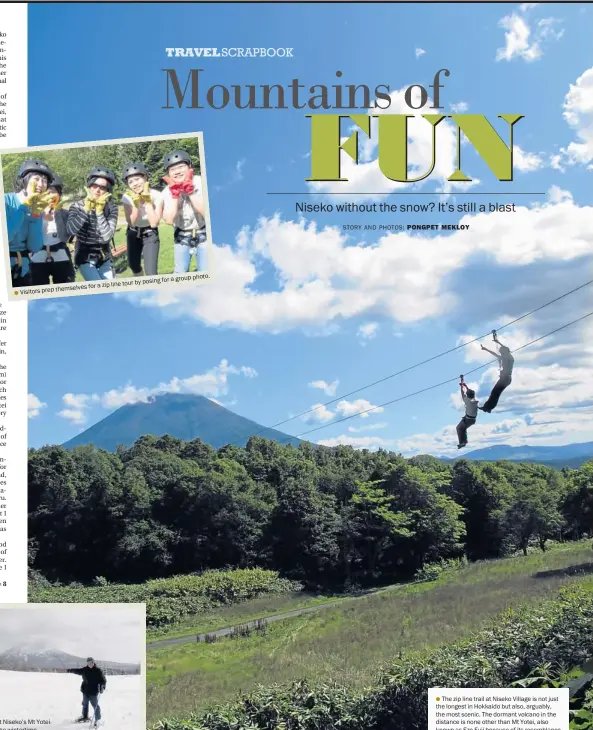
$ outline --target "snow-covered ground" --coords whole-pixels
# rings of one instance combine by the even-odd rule
[[[61,728],[86,728],[85,724],[77,725],[73,721],[81,715],[82,695],[80,691],[81,678],[77,675],[27,672],[0,671],[0,723],[3,730],[25,730],[34,725],[26,721],[50,721],[50,725],[37,723],[34,730],[57,730]],[[145,701],[145,682],[141,675],[107,677],[107,688],[100,701],[105,730],[123,730],[145,730],[143,709]],[[12,725],[9,721],[20,721],[27,724]]]

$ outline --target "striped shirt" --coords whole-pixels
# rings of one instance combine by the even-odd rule
[[[83,199],[73,203],[69,208],[67,225],[68,235],[76,236],[77,248],[84,246],[90,249],[100,249],[104,253],[109,252],[110,243],[114,236],[118,219],[118,206],[109,199],[102,214],[97,214],[94,210],[90,212],[85,211]]]

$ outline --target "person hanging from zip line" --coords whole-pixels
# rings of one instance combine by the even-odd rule
[[[54,174],[48,188],[48,194],[52,197],[42,215],[43,247],[36,253],[31,256],[32,285],[41,285],[71,283],[75,281],[75,273],[71,253],[67,243],[72,239],[67,230],[68,211],[64,210],[62,206],[63,184],[62,178]]]
[[[112,201],[112,193],[115,182],[115,176],[108,168],[96,167],[87,176],[86,198],[74,202],[70,207],[67,224],[69,236],[76,236],[75,263],[85,280],[114,279],[111,252],[111,244],[116,230],[118,219],[118,206]]]
[[[197,271],[204,271],[206,267],[205,256],[205,243],[207,238],[203,202],[201,177],[194,174],[191,156],[184,150],[177,150],[167,154],[162,162],[167,174],[162,178],[168,186],[162,191],[163,203],[163,220],[174,227],[174,256],[175,264],[174,273],[185,273],[189,271],[192,254],[196,259]]]
[[[481,345],[481,349],[493,355],[498,360],[500,372],[498,380],[492,389],[490,396],[480,409],[484,412],[491,413],[497,405],[501,394],[512,383],[512,372],[514,363],[514,359],[509,348],[499,342],[496,331],[492,330],[493,338],[501,353],[497,353]]]
[[[136,162],[125,165],[122,174],[122,179],[129,188],[123,196],[122,201],[128,226],[127,231],[127,248],[128,262],[134,276],[143,276],[142,261],[144,262],[144,274],[153,276],[157,274],[160,243],[158,226],[162,216],[163,204],[161,194],[156,190],[149,187],[149,172],[142,162]]]
[[[467,434],[467,430],[476,423],[477,416],[478,402],[475,397],[475,391],[469,388],[463,379],[463,374],[460,377],[460,387],[461,395],[465,408],[465,414],[457,425],[456,429],[458,437],[458,449],[465,447],[468,443]]]
[[[102,716],[99,701],[100,695],[105,691],[107,683],[105,675],[102,669],[97,666],[93,658],[89,657],[85,666],[81,668],[76,668],[66,669],[67,673],[75,674],[82,677],[82,683],[80,689],[83,695],[82,704],[82,715],[75,722],[84,722],[89,720],[89,704],[94,708],[94,727],[97,727]]]
[[[6,215],[12,287],[32,286],[32,281],[30,257],[42,249],[44,241],[43,234],[42,214],[51,200],[47,195],[47,190],[53,176],[51,168],[39,159],[31,159],[23,162],[20,167],[15,182],[15,192],[5,194],[4,198]]]

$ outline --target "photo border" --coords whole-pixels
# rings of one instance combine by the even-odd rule
[[[0,150],[0,193],[2,197],[0,208],[0,222],[4,244],[3,258],[6,268],[7,296],[10,301],[30,301],[75,296],[80,296],[110,293],[133,293],[137,291],[158,291],[163,287],[189,287],[211,282],[214,278],[212,231],[203,132],[197,132],[172,134],[46,145],[30,146]],[[155,276],[130,277],[92,282],[76,282],[60,284],[16,288],[12,286],[6,210],[4,203],[4,186],[2,160],[5,155],[44,151],[127,144],[149,141],[177,140],[197,137],[200,159],[200,175],[203,185],[204,215],[207,237],[206,244],[207,268],[206,272],[191,272],[184,274],[163,274]],[[149,283],[144,283],[142,279],[149,279]],[[28,293],[32,288],[34,292]]]
[[[140,636],[141,642],[139,655],[141,686],[144,690],[141,694],[140,703],[142,727],[138,730],[145,730],[147,719],[147,703],[146,699],[147,689],[147,656],[146,645],[147,641],[146,622],[146,603],[73,603],[69,602],[47,603],[28,602],[26,603],[0,603],[0,610],[43,610],[43,608],[69,608],[76,607],[82,610],[91,607],[98,607],[108,611],[117,608],[131,611],[134,609],[138,610],[139,618],[142,618]],[[4,718],[0,714],[0,721]]]

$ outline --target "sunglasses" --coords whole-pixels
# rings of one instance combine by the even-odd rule
[[[89,187],[91,188],[89,189],[96,189],[100,190],[104,192],[108,192],[109,188],[107,186],[103,186],[96,183],[92,183]]]

